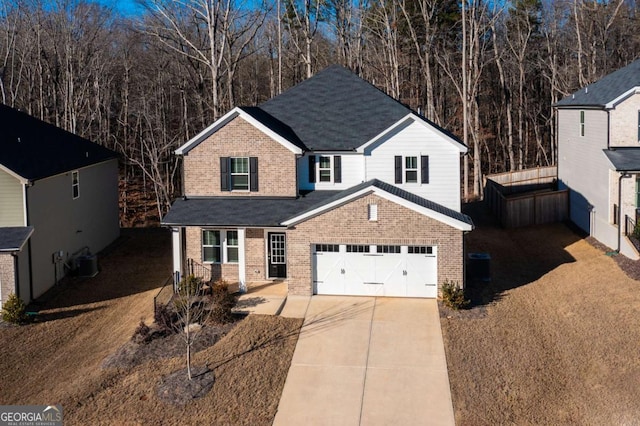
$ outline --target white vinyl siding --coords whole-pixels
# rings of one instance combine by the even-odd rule
[[[24,200],[23,185],[14,177],[0,169],[0,226],[25,226],[24,207]]]
[[[457,147],[442,138],[439,134],[419,123],[412,121],[407,121],[395,132],[369,147],[365,150],[366,172],[365,180],[376,178],[459,212],[461,205],[460,196],[460,152]],[[418,169],[417,183],[395,184],[395,175],[394,160],[395,156],[403,156],[403,167],[407,157],[416,157]],[[429,184],[420,184],[420,156],[429,156]],[[405,169],[402,176],[405,178]]]
[[[364,159],[362,154],[346,153],[341,152],[327,153],[310,153],[310,155],[324,156],[325,155],[341,155],[341,178],[342,182],[338,183],[332,182],[319,182],[317,178],[315,183],[309,182],[309,154],[306,154],[298,159],[298,176],[299,188],[302,190],[340,190],[347,189],[364,181]],[[316,161],[316,177],[318,174],[318,168],[319,164]],[[332,171],[332,181],[333,179],[333,169]]]

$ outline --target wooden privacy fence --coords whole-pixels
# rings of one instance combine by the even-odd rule
[[[503,227],[510,228],[543,224],[563,221],[568,218],[568,190],[554,190],[557,173],[555,167],[546,167],[486,176],[484,199],[491,211],[500,221]]]

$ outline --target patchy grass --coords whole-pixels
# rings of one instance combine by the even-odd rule
[[[134,346],[129,340],[141,319],[149,323],[153,320],[153,298],[171,271],[170,234],[162,229],[123,230],[123,237],[113,246],[99,257],[102,272],[92,279],[72,279],[47,294],[40,306],[36,322],[22,327],[8,326],[0,327],[0,404],[63,404],[66,424],[272,424],[302,320],[263,316],[250,316],[234,326],[211,331],[193,356],[193,365],[213,372],[213,386],[202,398],[180,405],[163,401],[159,396],[161,383],[181,379],[170,375],[185,367],[185,358],[175,337],[143,348]],[[174,357],[157,357],[158,353]]]
[[[470,211],[478,226],[467,238],[469,252],[487,252],[491,254],[492,280],[490,284],[469,284],[473,308],[454,315],[443,314],[441,318],[457,425],[524,424],[635,424],[640,418],[640,328],[637,321],[640,308],[640,283],[628,277],[613,260],[565,226],[561,224],[511,230],[500,229],[484,217],[482,210]]]

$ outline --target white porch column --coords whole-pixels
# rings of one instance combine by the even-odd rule
[[[181,251],[182,243],[182,228],[172,228],[172,244],[173,266],[173,270],[174,278],[178,272],[177,278],[181,280],[182,270],[182,249]]]
[[[245,228],[238,228],[238,273],[239,289],[240,293],[246,293],[247,290],[246,281],[245,242]]]

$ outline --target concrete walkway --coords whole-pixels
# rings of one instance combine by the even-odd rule
[[[430,299],[406,299],[324,296],[313,296],[306,307],[305,320],[293,357],[275,420],[274,425],[436,425],[455,425],[443,343],[436,300]],[[301,312],[305,300],[299,299],[293,309],[284,308],[283,313]]]

